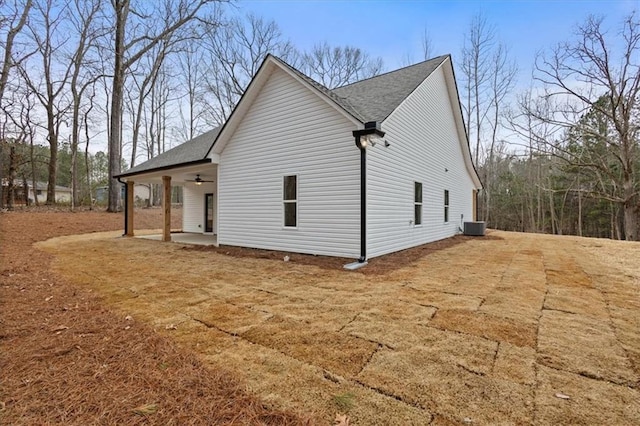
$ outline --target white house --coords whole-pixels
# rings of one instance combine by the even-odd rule
[[[452,236],[461,230],[463,221],[475,221],[476,195],[481,183],[472,163],[450,56],[443,56],[335,89],[330,90],[270,54],[264,61],[231,116],[223,126],[201,135],[123,173],[118,177],[132,188],[135,182],[164,182],[166,194],[172,185],[183,185],[183,232],[216,234],[218,244],[352,258],[367,259]],[[133,235],[133,208],[128,208],[127,235]],[[166,220],[165,239],[170,239]]]
[[[139,205],[140,204],[147,204],[151,199],[152,190],[151,185],[143,183],[136,183],[134,186],[134,202]],[[95,200],[99,203],[106,203],[108,199],[108,186],[102,186],[95,189]],[[123,190],[123,198],[124,196],[124,188]]]
[[[27,192],[26,199],[24,188],[25,183],[21,180],[16,179],[13,183],[13,198],[15,204],[22,205],[26,203],[33,204],[35,200],[42,204],[46,203],[48,183],[37,181],[34,188],[32,181],[30,180],[26,182]],[[71,188],[65,187],[66,186],[55,185],[54,199],[56,203],[60,203],[62,204],[71,202]],[[7,180],[2,180],[2,186],[7,190],[9,186]],[[5,192],[4,196],[8,199],[9,195],[8,192]]]

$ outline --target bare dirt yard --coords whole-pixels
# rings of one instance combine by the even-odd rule
[[[250,406],[253,414],[239,414],[240,423],[333,423],[337,413],[347,415],[351,425],[494,424],[640,424],[640,244],[582,238],[494,232],[483,238],[459,237],[373,260],[369,266],[353,273],[339,269],[344,260],[294,255],[285,263],[283,253],[227,248],[209,249],[118,237],[112,233],[51,239],[31,248],[31,242],[59,234],[76,233],[73,214],[58,214],[54,225],[15,213],[0,215],[1,273],[2,414],[8,423],[32,416],[41,424],[48,414],[59,421],[74,422],[78,413],[91,423],[113,423],[115,411],[121,423],[181,423],[209,424],[217,408],[207,398],[221,388],[220,381],[236,390],[225,409],[231,412]],[[152,402],[154,410],[142,416],[131,410]],[[103,213],[95,230],[108,229]],[[27,228],[37,237],[27,237],[16,230]],[[20,273],[29,275],[29,285],[21,285]],[[18,244],[21,256],[7,255]],[[229,417],[222,417],[221,424],[234,423]]]

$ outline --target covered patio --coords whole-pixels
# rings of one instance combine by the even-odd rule
[[[135,183],[162,184],[163,223],[162,234],[153,239],[183,242],[189,244],[198,244],[217,245],[217,213],[218,171],[219,155],[208,153],[220,129],[214,129],[132,168],[116,177],[121,182],[126,185],[125,214],[125,236],[134,237],[134,187]],[[182,186],[185,204],[189,204],[194,213],[187,217],[183,217],[182,234],[171,234],[171,186]],[[150,238],[147,234],[144,238]]]
[[[192,233],[184,232],[170,233],[171,237],[171,241],[176,243],[185,244],[209,246],[217,246],[217,236],[215,235]],[[135,237],[150,240],[163,241],[163,234],[151,234],[147,235],[140,235]]]

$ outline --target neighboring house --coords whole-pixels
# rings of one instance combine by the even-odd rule
[[[134,184],[134,200],[138,205],[142,204],[146,205],[151,198],[151,184]],[[109,187],[105,186],[95,188],[95,198],[96,202],[101,203],[106,203],[108,200],[108,188]],[[124,198],[125,193],[124,187],[123,187],[121,196]]]
[[[472,163],[450,55],[446,55],[332,90],[328,89],[270,54],[263,63],[227,122],[223,126],[199,136],[121,174],[120,179],[129,182],[152,182],[184,186],[183,231],[216,234],[219,244],[353,258],[359,261],[456,235],[465,221],[475,221],[476,194],[482,185]],[[165,240],[170,238],[166,221]]]
[[[27,181],[27,196],[28,204],[33,204],[36,199],[38,203],[43,204],[46,202],[47,194],[47,189],[48,183],[44,182],[37,182],[34,189],[32,181]],[[55,187],[55,203],[71,203],[71,188],[57,185]],[[19,180],[15,180],[13,185],[14,191],[14,204],[19,205],[25,205],[25,194],[23,181]],[[8,187],[8,181],[3,181],[3,186],[6,190]],[[9,195],[9,194],[5,192],[5,204]]]

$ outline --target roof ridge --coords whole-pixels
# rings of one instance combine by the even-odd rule
[[[380,77],[406,70],[410,68],[414,67],[439,59],[452,56],[449,54],[439,55],[439,56],[422,61],[409,65],[393,70],[389,71],[366,78],[350,83],[335,88],[332,90],[340,89]]]

